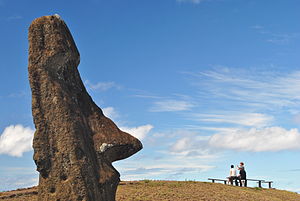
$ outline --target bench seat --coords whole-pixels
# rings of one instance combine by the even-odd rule
[[[268,187],[271,188],[272,188],[272,185],[273,181],[267,181],[259,179],[244,179],[244,180],[246,184],[245,186],[247,186],[247,181],[257,181],[259,189],[260,188],[262,188],[262,183],[268,183]],[[221,179],[213,178],[209,178],[207,179],[212,181],[212,183],[215,183],[215,181],[221,181],[225,183],[223,184],[227,184],[229,182],[228,179]]]

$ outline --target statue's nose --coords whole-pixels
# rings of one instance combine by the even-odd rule
[[[98,157],[105,157],[108,161],[112,162],[124,159],[129,157],[137,152],[143,148],[142,143],[138,139],[127,133],[120,130],[110,119],[103,116],[100,120],[105,127],[99,127],[95,128],[93,138],[94,143],[94,147],[96,151]]]

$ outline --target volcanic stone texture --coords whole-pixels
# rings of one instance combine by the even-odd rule
[[[34,122],[36,129],[33,142],[34,154],[34,160],[40,173],[38,195],[40,201],[52,200],[57,201],[115,201],[115,195],[120,175],[112,165],[113,161],[125,159],[143,148],[139,140],[127,133],[123,132],[108,118],[104,116],[102,111],[93,101],[85,89],[77,69],[80,60],[80,56],[71,34],[65,23],[58,15],[41,17],[33,21],[29,29],[29,79],[32,92],[32,110]]]

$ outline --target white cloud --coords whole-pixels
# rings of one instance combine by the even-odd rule
[[[191,3],[198,4],[206,0],[177,0],[177,2],[183,3],[184,2]]]
[[[171,149],[174,151],[180,151],[185,150],[188,146],[189,148],[190,143],[190,139],[185,137],[186,138],[183,138],[179,140],[173,145]]]
[[[195,114],[196,117],[198,121],[212,122],[219,123],[225,123],[236,124],[240,125],[247,126],[261,127],[269,125],[273,120],[273,117],[265,114],[257,113],[238,113],[232,112],[226,115],[222,114],[223,115],[217,114]]]
[[[21,157],[25,151],[26,152],[32,150],[32,145],[34,130],[28,127],[24,127],[21,125],[12,125],[7,127],[6,127],[0,137],[0,154],[7,154],[12,156]]]
[[[131,127],[120,127],[120,129],[132,135],[140,140],[143,140],[153,127],[152,125],[148,124],[146,125],[145,125],[137,127],[129,128]]]
[[[190,110],[190,109],[195,106],[193,104],[189,102],[184,100],[179,100],[170,99],[166,100],[163,100],[154,102],[154,106],[149,110],[152,112],[166,112],[183,111]]]
[[[120,89],[121,87],[114,82],[101,82],[95,83],[95,84],[91,82],[88,80],[85,81],[85,85],[86,85],[88,89],[90,89],[94,91],[106,91],[112,88]]]
[[[208,141],[210,138],[210,136],[205,134],[200,133],[197,131],[186,129],[177,129],[166,132],[160,133],[154,133],[151,138],[154,142],[151,143],[158,148],[158,143],[163,146],[168,148],[166,149],[164,148],[158,152],[162,153],[160,154],[166,155],[170,157],[175,157],[180,160],[193,159],[214,159],[219,157],[219,153],[218,153],[213,149],[209,146]]]
[[[176,140],[171,146],[168,155],[174,155],[179,158],[188,158],[209,159],[213,159],[218,157],[218,156],[214,150],[208,145],[209,136],[193,135],[189,135],[191,136],[185,136]]]
[[[143,140],[146,136],[151,130],[153,127],[153,126],[149,124],[141,126],[135,127],[119,126],[122,123],[118,122],[115,122],[118,126],[120,129],[132,135],[140,140]],[[112,107],[105,107],[107,108],[103,108],[102,110],[105,116],[106,116],[111,119],[115,121],[115,119],[120,117],[119,113]]]
[[[300,134],[297,128],[288,130],[281,127],[275,127],[253,128],[249,129],[237,128],[204,128],[204,129],[218,132],[210,136],[205,136],[198,132],[186,131],[182,131],[182,135],[171,136],[177,140],[171,144],[167,155],[174,155],[180,158],[190,158],[188,157],[203,159],[213,159],[219,157],[223,150],[230,150],[254,152],[270,152],[288,150],[300,150]]]
[[[119,117],[119,115],[117,111],[112,107],[105,107],[107,108],[103,108],[102,110],[105,116],[113,120],[114,120]]]
[[[208,142],[210,146],[219,148],[256,152],[272,151],[293,150],[300,149],[300,134],[298,129],[293,129],[287,130],[283,128],[279,127],[267,127],[269,128],[258,129],[254,128],[246,130],[247,129],[233,129],[230,133],[229,131],[216,134],[211,137]]]
[[[195,174],[203,173],[216,167],[209,163],[216,160],[216,157],[212,157],[211,153],[207,154],[205,153],[209,136],[196,136],[196,133],[188,130],[169,130],[169,131],[157,134],[153,133],[150,139],[155,141],[150,144],[148,138],[144,150],[144,151],[130,159],[123,161],[117,162],[115,167],[121,172],[121,179],[126,180],[154,179],[167,180],[175,179],[176,180],[195,179]],[[207,143],[202,147],[202,141]],[[182,138],[183,142],[180,142]]]

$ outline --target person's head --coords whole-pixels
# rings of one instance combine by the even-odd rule
[[[231,165],[231,168],[234,168],[234,165]]]
[[[239,162],[241,163],[239,164],[243,166],[245,164],[243,162]]]

